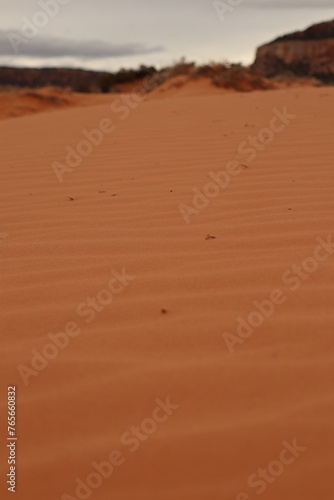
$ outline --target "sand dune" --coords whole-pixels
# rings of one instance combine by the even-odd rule
[[[17,499],[28,500],[91,498],[98,500],[253,500],[259,496],[269,500],[333,500],[333,302],[334,252],[330,242],[334,223],[333,116],[334,90],[330,88],[282,90],[241,94],[204,89],[201,81],[194,96],[175,93],[155,95],[142,102],[110,100],[111,104],[65,109],[0,121],[3,160],[1,168],[1,302],[3,306],[1,368],[3,385],[17,385],[19,453]],[[75,167],[67,167],[59,183],[53,166],[65,163],[66,147],[88,151],[80,142],[103,122],[103,140]],[[76,491],[78,477],[85,482],[95,469],[92,463],[110,462],[112,450],[119,450],[111,477],[91,476],[90,487]],[[254,310],[249,323],[237,334],[238,321],[245,321]],[[132,426],[142,426],[140,437],[134,437]],[[33,359],[38,352],[55,359]],[[64,348],[46,347],[57,340]],[[259,469],[266,469],[266,479],[259,477]],[[7,473],[6,461],[2,460],[2,472]],[[163,409],[169,396],[172,407]]]
[[[180,76],[171,77],[161,84],[147,96],[149,100],[176,97],[191,97],[207,95],[221,95],[227,92],[227,90],[218,87],[213,84],[210,78],[204,77],[191,78],[187,75],[178,75]]]
[[[0,92],[0,120],[10,118],[23,116],[43,112],[78,106],[82,107],[89,106],[94,106],[99,104],[106,103],[110,100],[110,97],[103,94],[85,94],[73,92],[69,92],[63,89],[51,87],[46,87],[39,89],[29,89],[6,91]]]

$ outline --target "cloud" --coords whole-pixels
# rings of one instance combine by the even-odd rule
[[[147,47],[143,44],[137,43],[115,44],[100,40],[84,40],[84,41],[64,39],[53,37],[47,37],[25,38],[19,31],[8,31],[0,30],[0,56],[6,56],[15,54],[25,56],[40,58],[73,57],[84,59],[98,59],[116,57],[122,57],[154,53],[165,51],[162,46]],[[16,45],[17,50],[13,49]]]

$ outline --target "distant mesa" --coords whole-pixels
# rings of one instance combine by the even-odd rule
[[[118,92],[122,92],[124,84],[133,83],[148,76],[154,75],[157,70],[153,67],[147,67],[143,65],[135,70],[121,68],[117,73],[113,73],[66,68],[28,68],[0,67],[0,86],[12,86],[20,88],[40,88],[48,86],[52,86],[83,93],[108,93],[109,91]]]
[[[314,77],[324,83],[334,83],[334,20],[314,25],[305,30],[285,35],[278,38],[273,41],[258,48],[255,61],[253,65],[253,69],[265,77],[270,78],[288,74],[299,77]]]

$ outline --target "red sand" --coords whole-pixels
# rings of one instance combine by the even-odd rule
[[[261,498],[271,500],[333,500],[333,300],[334,256],[332,246],[325,250],[323,242],[331,238],[334,223],[333,124],[334,90],[330,88],[281,90],[243,94],[213,91],[200,83],[193,96],[175,92],[163,99],[156,94],[143,102],[110,109],[110,104],[65,109],[2,121],[1,208],[1,302],[3,307],[1,361],[2,402],[5,407],[7,385],[17,385],[18,438],[17,495],[18,500],[45,500],[87,498],[98,500],[253,500],[264,487]],[[116,129],[104,135],[102,143],[59,183],[51,163],[64,163],[67,145],[74,148],[84,139],[83,130],[89,131],[111,119]],[[254,301],[262,302],[270,297],[277,302],[267,304],[268,318],[253,314],[250,319],[261,326],[244,328],[237,337],[238,316],[246,319],[255,308]],[[7,472],[6,421],[2,419],[1,498],[11,498],[4,481]],[[268,138],[268,126],[274,127],[272,141],[255,154],[243,154],[250,136]],[[96,471],[92,463],[112,460],[117,464],[110,478],[89,475]],[[33,349],[56,358],[34,365],[34,372],[25,372],[26,385],[18,370],[32,369]],[[210,174],[228,170],[236,175],[219,174],[227,186],[210,185]],[[85,482],[88,475],[91,488],[76,493],[76,477]],[[46,347],[66,326],[68,334],[56,337],[64,349]],[[208,202],[199,197],[193,206],[194,189],[213,195]],[[226,342],[226,332],[234,336],[234,353],[229,352]],[[169,396],[174,408],[166,413],[160,406]],[[286,108],[289,124],[275,119]],[[192,209],[189,225],[179,211]],[[129,282],[114,278],[124,269]],[[245,166],[226,165],[233,157]],[[105,464],[104,474],[109,475],[112,467]],[[291,453],[294,441],[300,449]]]

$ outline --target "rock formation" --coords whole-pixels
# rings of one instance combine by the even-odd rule
[[[330,83],[334,83],[334,21],[330,21],[314,25],[304,31],[288,34],[258,48],[253,68],[264,77],[274,77],[279,75],[288,73],[301,77],[315,77],[322,81]]]

